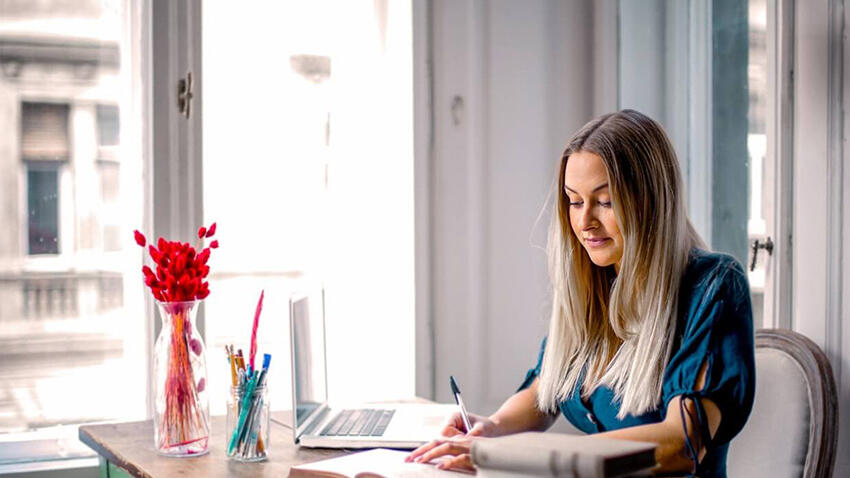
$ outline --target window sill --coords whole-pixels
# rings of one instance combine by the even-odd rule
[[[11,474],[15,476],[25,477],[31,475],[36,475],[40,478],[44,478],[77,476],[95,476],[100,462],[94,453],[89,457],[81,457],[23,462],[4,464],[0,464],[0,474],[5,476]],[[73,471],[77,471],[72,475],[68,474]]]
[[[64,469],[97,466],[97,454],[78,439],[78,426],[61,426],[42,429],[35,431],[0,435],[0,474],[55,469]]]

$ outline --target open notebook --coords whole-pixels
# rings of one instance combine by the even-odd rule
[[[290,471],[289,478],[311,478],[315,477],[332,478],[419,478],[465,478],[471,475],[466,473],[453,471],[441,470],[432,464],[407,463],[404,461],[409,452],[379,448],[293,467]]]

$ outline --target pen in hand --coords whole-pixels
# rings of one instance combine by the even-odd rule
[[[463,401],[461,395],[460,391],[455,380],[453,376],[450,376],[450,383],[453,394],[457,404],[459,405],[461,415],[465,428],[466,428],[465,433],[468,434],[472,429],[466,409]]]

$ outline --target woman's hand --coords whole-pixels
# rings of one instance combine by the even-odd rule
[[[435,458],[443,456],[452,456],[439,464],[440,468],[449,468],[474,470],[470,457],[471,443],[475,440],[532,430],[545,431],[554,421],[557,415],[541,412],[537,407],[536,393],[539,379],[535,378],[530,386],[512,395],[490,418],[471,414],[469,416],[471,429],[467,434],[459,411],[450,416],[441,431],[442,437],[420,447],[409,454],[405,460],[426,463]]]
[[[450,469],[476,471],[472,463],[470,453],[472,441],[475,440],[485,439],[479,436],[474,436],[459,434],[449,437],[445,437],[434,440],[414,450],[406,459],[407,462],[427,463],[434,459],[445,456],[449,456],[435,466],[440,469]]]
[[[461,414],[457,412],[449,417],[441,432],[442,438],[432,441],[416,449],[405,458],[407,462],[427,463],[436,458],[448,455],[452,457],[438,463],[437,467],[443,469],[451,469],[474,470],[470,456],[471,442],[479,437],[498,436],[498,426],[494,421],[486,417],[470,414],[468,415],[472,428],[468,433],[464,433],[465,428]]]
[[[466,433],[462,417],[460,412],[456,412],[449,417],[440,433],[444,437],[452,437],[456,435],[485,436],[499,436],[497,424],[489,418],[472,414],[467,414],[472,428]]]

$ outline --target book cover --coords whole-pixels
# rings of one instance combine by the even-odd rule
[[[655,465],[655,443],[650,443],[553,433],[527,432],[514,435],[476,441],[472,443],[471,457],[481,477],[518,475],[585,478],[608,478],[641,474]]]

